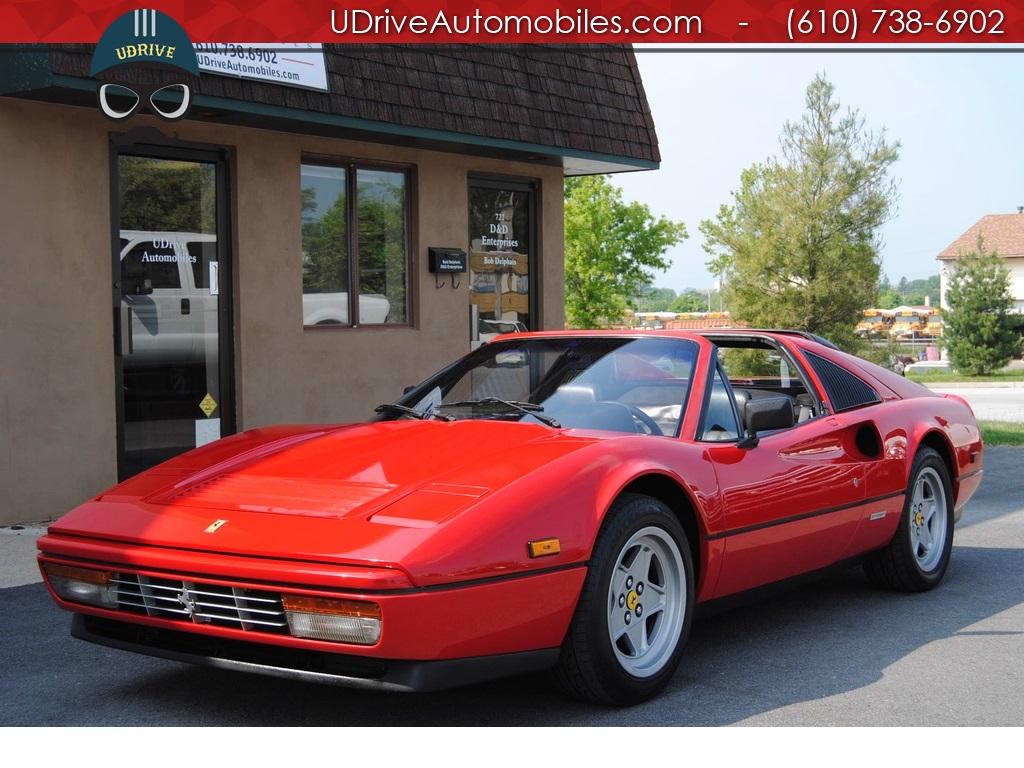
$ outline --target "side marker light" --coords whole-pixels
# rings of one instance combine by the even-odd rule
[[[551,538],[528,542],[528,549],[530,558],[535,558],[556,555],[561,552],[559,538],[553,537]]]

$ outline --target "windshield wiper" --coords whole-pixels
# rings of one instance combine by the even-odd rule
[[[420,419],[428,419],[433,418],[445,421],[453,421],[453,417],[431,411],[427,412],[416,409],[395,403],[385,403],[378,406],[374,409],[376,413],[382,413],[389,412],[410,415]]]
[[[507,400],[495,397],[487,397],[476,400],[469,400],[442,404],[446,406],[471,406],[481,404],[492,404],[501,405],[529,416],[552,428],[560,428],[561,424],[553,418],[543,415],[543,406],[531,403],[511,400]]]

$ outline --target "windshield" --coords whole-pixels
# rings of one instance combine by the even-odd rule
[[[698,349],[696,343],[682,339],[580,336],[559,338],[533,337],[510,339],[485,345],[408,392],[396,404],[407,409],[381,406],[379,418],[502,419],[546,424],[550,426],[665,435],[677,435]]]

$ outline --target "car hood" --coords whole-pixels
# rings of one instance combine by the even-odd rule
[[[197,450],[136,476],[62,517],[48,531],[54,536],[76,536],[177,549],[341,563],[394,564],[422,545],[425,539],[513,483],[594,443],[614,436],[554,429],[534,424],[468,420],[451,422],[402,420],[336,427],[246,432]]]

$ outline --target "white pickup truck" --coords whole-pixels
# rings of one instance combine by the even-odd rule
[[[216,344],[207,343],[217,338],[218,320],[219,269],[215,234],[122,230],[120,240],[122,317],[130,316],[131,334],[125,354],[130,354],[132,365],[182,365],[203,364],[216,359]],[[303,326],[344,325],[350,324],[348,293],[303,294]],[[360,295],[360,325],[385,323],[390,307],[388,300],[380,295]]]
[[[331,293],[303,293],[302,299],[303,309],[303,325],[308,326],[316,326],[349,324],[348,294],[343,292]],[[360,294],[359,303],[360,325],[385,323],[390,307],[387,297],[377,294]]]

